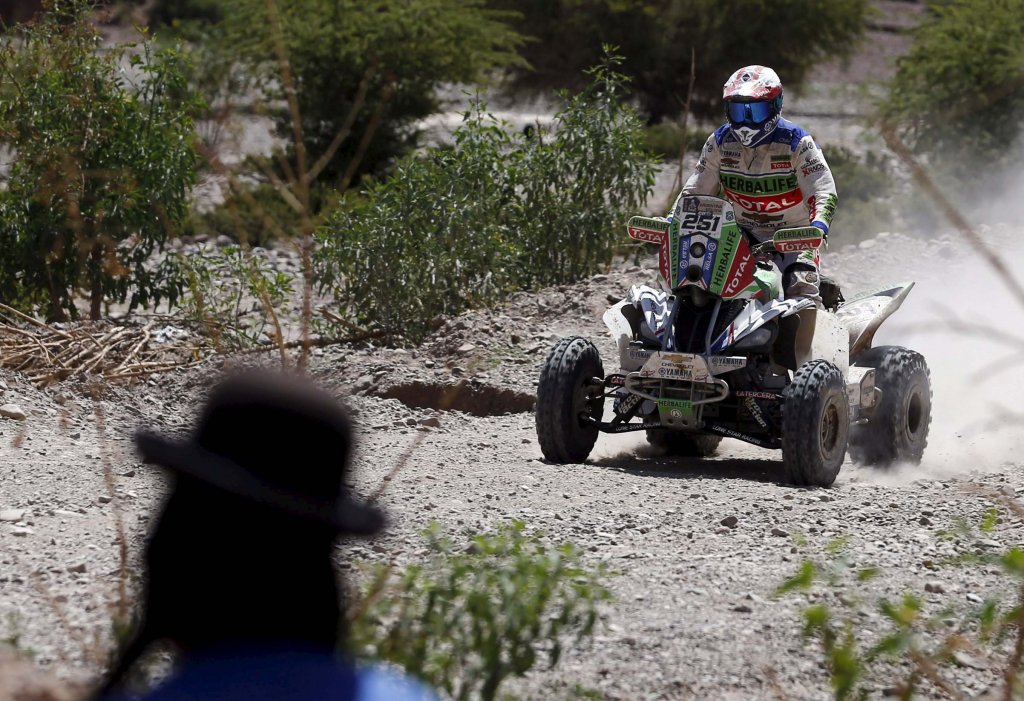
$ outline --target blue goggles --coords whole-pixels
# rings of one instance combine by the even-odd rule
[[[773,116],[773,107],[771,102],[738,102],[726,101],[726,108],[727,117],[731,123],[737,124],[741,123],[753,125],[759,125],[763,124]]]

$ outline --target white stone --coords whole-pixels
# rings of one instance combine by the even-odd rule
[[[24,420],[28,417],[27,416],[20,406],[16,404],[5,404],[0,406],[0,417],[3,417],[19,421]]]

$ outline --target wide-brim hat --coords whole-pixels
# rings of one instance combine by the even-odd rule
[[[228,378],[212,390],[195,430],[189,438],[177,441],[143,429],[133,437],[144,461],[162,466],[181,476],[266,508],[284,519],[295,519],[329,528],[335,532],[368,535],[378,532],[386,523],[382,511],[351,496],[344,482],[352,441],[352,429],[346,410],[336,399],[303,378],[266,371],[249,371]]]

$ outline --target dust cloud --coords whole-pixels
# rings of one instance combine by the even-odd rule
[[[923,353],[930,368],[933,390],[933,417],[927,450],[922,465],[896,471],[902,480],[1001,470],[1012,464],[1024,465],[1024,301],[1016,296],[978,251],[960,233],[948,232],[942,237],[954,244],[945,248],[944,255],[928,255],[933,242],[922,237],[919,255],[901,251],[902,269],[898,277],[918,283],[900,310],[881,327],[874,343],[906,346]],[[963,212],[1022,285],[1024,276],[1016,263],[1024,259],[1024,227],[1019,224],[1024,213],[1023,182],[1000,197],[1003,207],[978,207],[976,212]]]

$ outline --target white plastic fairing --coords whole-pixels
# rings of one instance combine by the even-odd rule
[[[773,319],[789,316],[798,312],[803,309],[814,307],[814,301],[803,298],[797,298],[788,300],[771,300],[763,303],[757,300],[749,300],[747,305],[730,325],[712,344],[711,351],[715,353],[722,351],[751,333]]]
[[[838,367],[845,377],[849,368],[849,352],[847,331],[845,326],[830,313],[824,310],[814,309],[809,309],[800,313],[802,325],[808,321],[808,317],[813,318],[814,332],[811,347],[811,358],[828,360]]]
[[[903,301],[914,286],[914,282],[904,282],[867,293],[843,304],[837,311],[835,316],[848,332],[849,357],[854,360],[871,346],[874,334],[883,322],[900,307]]]
[[[668,317],[667,295],[663,292],[644,285],[631,286],[624,299],[606,310],[602,318],[616,342],[619,354],[621,368],[626,371],[633,371],[642,367],[650,352],[640,350],[630,345],[634,338],[634,328],[624,312],[636,310],[640,316],[638,333],[641,339],[649,345],[660,346],[660,337],[664,332]]]

